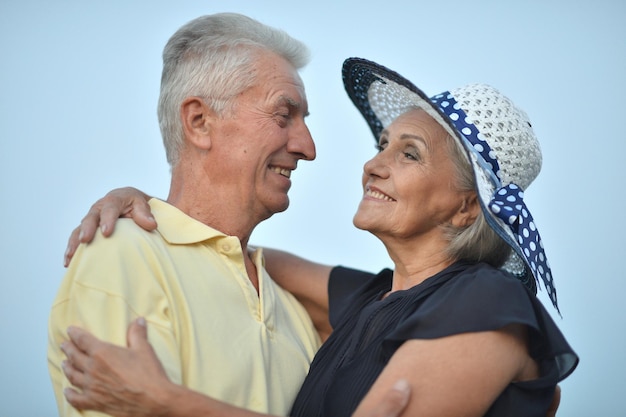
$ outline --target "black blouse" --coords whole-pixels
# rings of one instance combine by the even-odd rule
[[[397,291],[381,299],[391,288],[393,271],[385,269],[377,275],[337,266],[331,273],[329,285],[330,319],[334,331],[315,357],[307,377],[295,401],[291,416],[328,416],[339,417],[351,415],[395,352],[404,341],[412,339],[432,339],[461,333],[496,330],[513,323],[526,325],[529,330],[529,353],[540,364],[541,376],[535,380],[511,383],[495,401],[485,416],[545,416],[557,383],[569,375],[577,366],[578,357],[573,351],[542,304],[519,280],[486,264],[471,264],[459,262],[408,290]]]

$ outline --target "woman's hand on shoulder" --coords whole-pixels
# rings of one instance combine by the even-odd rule
[[[141,227],[147,230],[155,230],[157,224],[151,213],[148,201],[151,197],[139,190],[131,187],[125,187],[112,190],[102,198],[92,205],[86,216],[82,220],[80,225],[71,233],[64,256],[64,266],[67,267],[80,243],[88,243],[92,241],[99,227],[104,237],[108,237],[113,233],[116,221],[121,217],[130,217]]]

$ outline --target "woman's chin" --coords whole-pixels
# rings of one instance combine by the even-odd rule
[[[353,218],[353,225],[358,229],[366,231],[373,233],[374,228],[372,227],[374,226],[370,220],[360,217],[358,211],[357,213]]]

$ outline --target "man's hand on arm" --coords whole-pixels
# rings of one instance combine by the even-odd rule
[[[128,348],[120,347],[100,340],[85,330],[72,326],[68,330],[69,341],[63,343],[61,347],[67,358],[63,365],[63,372],[76,389],[68,388],[64,393],[68,402],[77,409],[96,410],[119,417],[166,415],[167,398],[173,387],[152,347],[148,342],[146,326],[143,319],[138,319],[129,326],[127,336]]]
[[[80,410],[96,410],[118,417],[189,416],[200,417],[205,414],[202,410],[220,415],[260,416],[259,414],[241,409],[237,409],[172,383],[167,377],[164,370],[147,338],[147,331],[144,319],[137,319],[128,327],[128,349],[101,341],[86,331],[76,327],[69,327],[68,332],[69,340],[61,346],[67,357],[63,365],[64,374],[76,389],[68,388],[64,393],[66,398],[71,405]],[[410,394],[408,383],[400,380],[383,398],[377,406],[369,410],[358,411],[353,417],[399,417],[408,402]]]

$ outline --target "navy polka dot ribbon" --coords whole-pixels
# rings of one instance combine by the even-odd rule
[[[468,120],[466,114],[454,98],[450,92],[447,91],[431,98],[431,101],[437,105],[448,117],[453,123],[456,129],[471,143],[474,148],[481,156],[487,165],[500,181],[500,168],[495,155],[486,140],[475,125]]]
[[[497,190],[488,206],[492,213],[508,226],[516,238],[526,260],[536,280],[541,279],[552,303],[558,312],[557,298],[550,268],[548,264],[541,239],[532,217],[523,200],[523,190],[515,184],[510,184]],[[491,148],[476,126],[468,119],[466,114],[449,91],[447,91],[431,98],[432,102],[437,105],[442,112],[447,115],[457,129],[481,156],[485,163],[495,176],[498,182],[502,181],[499,164],[496,157]]]
[[[527,261],[535,276],[541,279],[552,303],[558,312],[557,298],[551,271],[544,250],[541,238],[532,217],[523,200],[524,193],[522,189],[515,184],[509,184],[496,191],[489,205],[491,212],[503,221],[511,230],[516,237]]]

